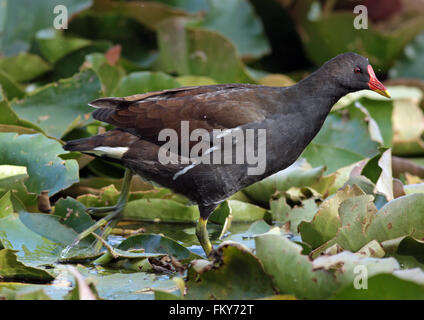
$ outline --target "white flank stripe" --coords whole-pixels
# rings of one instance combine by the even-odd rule
[[[95,154],[100,156],[105,155],[106,155],[112,158],[121,159],[123,156],[129,149],[128,147],[97,147],[92,150],[86,152]]]
[[[193,164],[187,166],[181,170],[180,170],[173,176],[173,180],[175,180],[180,176],[184,174],[188,171],[196,166],[198,164],[193,163]]]

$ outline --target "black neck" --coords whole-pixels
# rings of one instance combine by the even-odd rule
[[[309,101],[305,106],[314,109],[310,111],[329,113],[332,107],[340,98],[349,93],[348,89],[340,85],[338,81],[327,72],[326,68],[323,67],[318,70],[295,85],[298,86],[296,91],[302,94],[302,101]]]

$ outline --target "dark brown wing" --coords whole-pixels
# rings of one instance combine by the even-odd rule
[[[233,128],[244,124],[264,120],[267,112],[260,106],[263,99],[264,90],[273,90],[262,86],[243,84],[220,85],[189,87],[153,92],[121,98],[104,98],[93,101],[90,105],[99,109],[92,114],[95,119],[109,123],[126,130],[142,138],[157,142],[158,133],[163,129],[173,129],[180,133],[181,121],[189,121],[189,127],[190,131],[201,128],[210,131],[217,129]],[[261,88],[261,97],[256,94],[258,88]]]

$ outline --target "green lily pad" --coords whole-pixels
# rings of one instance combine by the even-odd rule
[[[2,218],[6,217],[14,212],[14,207],[12,202],[10,190],[7,193],[3,195],[0,199],[0,218]]]
[[[216,261],[212,262],[201,260],[194,260],[188,272],[187,281],[187,292],[185,299],[195,300],[200,299],[238,299],[252,299],[270,296],[275,294],[271,279],[264,271],[260,262],[249,250],[238,244],[230,242],[225,242],[218,248]]]
[[[0,220],[0,243],[4,248],[11,249],[16,251],[20,261],[30,266],[39,267],[37,266],[50,265],[56,263],[64,258],[62,257],[64,248],[74,241],[78,234],[75,230],[65,225],[60,223],[60,217],[56,215],[24,212],[21,208],[19,213],[10,213],[5,217]],[[66,259],[67,261],[76,260],[80,261],[94,258],[100,256],[89,247],[92,243],[93,239],[85,238],[68,253]],[[81,219],[83,223],[78,223],[77,219],[74,219],[73,224],[82,226],[85,219]],[[0,200],[4,201],[4,197]]]
[[[302,187],[311,186],[319,182],[325,170],[324,166],[311,169],[307,169],[303,167],[298,163],[286,169],[268,177],[263,180],[252,185],[242,190],[250,197],[250,198],[263,205],[267,204],[273,195],[277,192],[284,192],[293,187]]]
[[[51,274],[42,269],[28,266],[19,261],[15,253],[16,251],[9,249],[0,249],[0,277],[9,281],[13,280],[16,281],[33,281],[48,282],[53,280],[54,278]]]
[[[28,121],[22,119],[15,113],[11,107],[9,102],[5,100],[0,100],[0,123],[3,128],[2,132],[6,132],[9,127],[10,131],[14,131],[13,129],[17,127],[22,127],[32,129],[36,131],[42,132],[42,129],[36,125]]]
[[[94,282],[98,294],[101,299],[112,300],[150,300],[154,299],[154,290],[176,290],[176,283],[171,280],[164,280],[159,278],[155,275],[143,272],[129,273],[130,274],[119,273],[108,275],[97,274],[85,272],[81,272],[86,279]]]
[[[166,254],[174,257],[180,260],[193,259],[198,256],[191,252],[186,248],[174,240],[167,237],[156,234],[138,234],[130,237],[121,242],[121,244],[117,247],[119,250],[140,249],[144,249],[145,255],[148,253],[153,253]]]
[[[406,196],[400,197],[387,203],[378,212],[372,201],[373,197],[369,195],[355,197],[347,199],[342,203],[339,211],[342,222],[342,227],[339,231],[335,240],[339,244],[344,248],[349,250],[356,251],[370,241],[375,240],[380,242],[398,238],[404,236],[410,236],[419,239],[424,238],[424,228],[421,215],[423,211],[424,201],[424,194],[412,194]]]
[[[35,284],[33,288],[31,285],[24,285],[24,289],[29,289],[28,292],[21,292],[18,290],[13,290],[8,288],[12,286],[1,285],[0,288],[0,296],[2,299],[11,300],[52,300],[52,298],[48,295],[41,289],[38,289],[36,285]],[[16,285],[15,282],[14,285]],[[27,290],[22,290],[25,291]]]
[[[129,202],[125,208],[123,214],[126,219],[134,220],[151,221],[174,222],[194,222],[198,220],[199,216],[199,211],[196,205],[188,206],[172,200],[150,198],[152,199],[140,199]]]
[[[151,67],[157,57],[157,47],[155,33],[142,25],[134,19],[112,11],[108,12],[102,12],[88,11],[83,14],[79,15],[70,21],[68,32],[80,36],[78,37],[96,40],[108,40],[122,47],[122,56],[119,62],[128,72],[138,71]]]
[[[93,194],[85,194],[78,197],[77,200],[82,203],[87,207],[93,207],[110,206],[116,203],[120,195],[120,191],[116,190],[115,183],[99,190],[92,190]],[[128,201],[130,202],[135,201],[141,199],[166,199],[175,201],[183,204],[187,204],[187,200],[182,196],[175,194],[170,190],[165,188],[155,188],[151,187],[149,190],[131,191],[129,195]],[[143,213],[139,210],[137,212],[141,213],[140,220],[143,216]],[[113,179],[108,179],[105,181],[113,181]],[[133,216],[136,217],[137,213]]]
[[[51,70],[51,66],[40,57],[36,55],[22,52],[15,56],[11,57],[5,57],[0,60],[0,69],[10,75],[15,81],[19,82],[23,82],[31,80],[38,77],[47,72]]]
[[[368,238],[374,238],[380,242],[385,240],[397,238],[405,235],[409,235],[415,238],[420,239],[424,237],[424,227],[422,217],[422,213],[424,209],[424,194],[411,194],[396,199],[389,202],[383,207],[378,212],[367,230],[369,234]]]
[[[377,29],[370,21],[366,31],[354,28],[353,23],[356,16],[353,12],[345,11],[333,12],[324,16],[319,13],[314,17],[311,16],[312,10],[311,6],[315,5],[316,1],[309,1],[305,4],[308,8],[298,22],[301,23],[303,31],[300,34],[307,54],[311,60],[320,65],[340,53],[355,50],[357,53],[369,58],[371,63],[376,70],[381,69],[386,72],[392,65],[397,57],[401,54],[403,49],[422,29],[424,25],[423,20],[419,16],[412,18],[406,23],[400,24],[394,31],[382,30]],[[343,33],[343,37],[338,36]]]
[[[257,236],[255,239],[257,255],[264,267],[265,272],[273,277],[275,285],[278,287],[280,293],[293,294],[298,298],[321,299],[330,295],[337,287],[330,272],[323,270],[314,271],[312,264],[308,257],[301,255],[302,247],[277,234],[266,233],[266,234]]]
[[[304,241],[311,245],[314,249],[325,243],[327,241],[335,237],[341,225],[341,221],[339,213],[340,204],[345,200],[350,197],[361,195],[365,195],[363,191],[355,185],[353,188],[347,186],[340,190],[333,196],[324,201],[320,206],[317,212],[311,222],[304,221],[300,223],[299,228],[303,241]]]
[[[18,214],[9,214],[7,217],[0,219],[0,242],[4,248],[15,250],[20,261],[27,265],[35,267],[43,265],[55,263],[60,255],[61,248],[57,247],[55,243],[37,234],[25,226],[21,221]]]
[[[423,96],[423,92],[415,88],[410,88],[419,91],[415,94],[413,96],[414,90],[409,90],[411,97],[404,99],[399,99],[394,102],[393,118],[393,128],[394,132],[393,137],[393,153],[396,155],[401,155],[418,156],[423,154],[424,150],[424,141],[423,137],[424,131],[424,113],[420,106]]]
[[[31,94],[21,101],[15,101],[11,103],[12,108],[20,118],[31,122],[38,125],[47,134],[56,138],[60,138],[74,128],[84,123],[91,118],[90,113],[94,110],[86,104],[98,98],[101,91],[100,82],[93,70],[88,70],[80,73],[69,79],[60,80],[57,84],[51,84],[44,87]]]
[[[0,164],[5,164],[23,166],[27,167],[29,177],[25,182],[28,191],[34,193],[39,194],[43,191],[47,191],[52,195],[78,181],[78,167],[75,160],[63,160],[57,156],[60,154],[65,153],[60,145],[57,141],[46,138],[43,134],[25,135],[19,135],[15,133],[0,133],[0,139],[2,147],[4,151],[0,156]]]
[[[142,72],[135,72],[128,75],[122,78],[113,93],[113,96],[120,96],[120,97],[137,94],[153,91],[160,91],[160,90],[176,88],[181,86],[179,82],[172,77],[164,73],[160,72],[152,72],[144,71]]]
[[[420,240],[414,239],[413,237],[407,236],[402,239],[397,247],[396,254],[399,255],[415,257],[419,262],[424,263],[424,242]]]
[[[95,53],[104,53],[108,51],[112,46],[112,42],[108,41],[91,41],[93,42],[89,45],[81,48],[71,52],[63,57],[54,64],[54,69],[42,80],[49,83],[56,81],[60,81],[65,78],[69,78],[73,76],[83,70],[87,69],[89,66],[85,65],[85,60],[86,56]]]
[[[326,173],[330,173],[334,172],[338,169],[372,156],[376,155],[379,144],[372,140],[364,114],[353,106],[344,111],[337,111],[330,114],[327,118],[322,128],[318,134],[305,150],[302,155],[313,166],[326,165],[327,169]],[[342,114],[347,111],[349,114]]]
[[[180,75],[206,76],[220,83],[244,82],[255,83],[254,79],[249,75],[244,65],[237,55],[237,51],[233,43],[225,37],[216,32],[208,30],[186,26],[187,19],[182,18],[167,19],[159,25],[158,30],[159,57],[158,64],[160,69],[169,73],[176,73]]]
[[[213,222],[222,224],[227,216],[231,215],[231,222],[250,222],[254,221],[261,220],[268,216],[267,210],[261,207],[252,204],[237,200],[227,200],[226,202],[228,206],[227,207],[228,210],[223,210],[226,212],[219,212],[219,207],[214,211],[210,217],[209,220]]]
[[[84,47],[89,46],[92,42],[86,39],[78,38],[65,37],[62,33],[52,29],[48,29],[39,31],[36,36],[36,41],[39,49],[42,54],[49,62],[53,64],[68,54]]]
[[[58,14],[54,14],[54,8],[58,5],[63,5],[63,1],[55,0],[36,2],[29,0],[19,1],[5,0],[0,8],[0,15],[3,19],[0,28],[2,32],[2,38],[0,41],[0,50],[8,56],[16,54],[20,52],[28,50],[35,34],[39,30],[51,27],[54,20]],[[91,0],[71,0],[66,2],[67,12],[69,16],[88,8],[92,2]]]
[[[424,183],[420,183],[418,184],[412,184],[406,185],[404,186],[404,190],[406,194],[420,193],[424,193]]]
[[[191,13],[194,13],[200,11],[207,11],[208,9],[208,0],[156,0],[156,2],[160,2],[169,6],[175,7],[181,9],[182,9]]]
[[[392,146],[393,132],[392,116],[394,105],[393,100],[377,100],[374,96],[372,100],[366,97],[365,97],[357,101],[361,104],[360,105],[364,106],[369,113],[370,116],[377,125],[383,141],[383,146],[388,147]],[[392,99],[396,99],[395,96],[395,92],[394,88],[388,88],[388,89],[392,96]]]
[[[184,299],[180,296],[176,294],[161,290],[155,290],[154,293],[155,300],[181,300]]]
[[[89,214],[86,213],[86,208],[83,204],[72,198],[68,197],[66,198],[62,198],[56,202],[53,216],[60,217],[60,223],[65,225],[73,229],[76,233],[80,233],[87,229],[95,223],[91,218]]]
[[[28,178],[26,167],[20,166],[0,165],[0,195],[10,197],[6,195],[12,193],[26,208],[31,207],[35,207],[37,204],[37,195],[33,193],[29,193],[24,183]],[[2,215],[0,212],[0,218]]]
[[[292,242],[279,234],[268,232],[270,233],[260,235],[255,238],[256,244],[257,255],[264,266],[265,272],[271,275],[280,293],[294,294],[296,297],[305,299],[322,299],[327,298],[334,294],[343,287],[352,283],[356,276],[355,267],[361,265],[366,267],[369,275],[373,275],[381,273],[390,273],[398,269],[399,265],[396,260],[392,258],[380,259],[366,257],[348,252],[343,252],[339,254],[331,256],[323,256],[311,262],[308,256],[301,255],[302,247]]]
[[[352,285],[345,288],[332,297],[333,299],[344,300],[404,300],[402,299],[411,300],[424,299],[424,286],[407,280],[400,279],[394,275],[388,274],[380,274],[367,279],[367,289],[359,290]]]
[[[255,242],[254,237],[261,234],[268,232],[271,228],[271,226],[263,220],[259,220],[252,223],[246,231],[239,232],[238,228],[239,224],[232,224],[230,230],[230,235],[225,237],[225,241],[226,240],[234,241],[241,244],[250,249],[254,252],[255,248]]]
[[[185,11],[174,8],[171,7],[158,2],[146,2],[141,6],[136,2],[117,2],[109,0],[95,0],[93,8],[94,11],[104,13],[111,12],[118,13],[121,15],[132,18],[149,28],[155,30],[160,22],[169,18],[181,16],[185,17],[189,15]]]
[[[244,57],[257,58],[269,53],[270,49],[267,39],[264,34],[263,26],[260,20],[256,15],[252,6],[249,2],[242,0],[230,0],[223,2],[219,0],[208,0],[209,7],[207,13],[203,19],[197,22],[191,23],[189,25],[216,31],[226,36],[234,42],[240,55]],[[233,14],[237,11],[237,15]]]
[[[424,63],[424,33],[421,33],[410,43],[404,48],[404,53],[402,58],[397,61],[391,70],[389,74],[391,78],[417,78],[424,79],[424,72],[421,67]]]
[[[175,79],[183,86],[190,86],[209,85],[213,85],[217,84],[214,80],[208,77],[204,76],[199,76],[183,75],[185,76],[180,76]]]
[[[119,66],[114,66],[109,63],[103,54],[98,53],[94,53],[86,56],[86,61],[91,64],[93,68],[96,72],[100,79],[102,84],[102,90],[106,96],[112,96],[112,93],[118,85],[120,81],[125,74],[125,72],[123,68]]]
[[[23,211],[19,213],[19,217],[21,221],[27,228],[49,240],[53,242],[58,245],[62,245],[64,247],[73,243],[73,242],[78,235],[79,234],[72,229],[59,222],[59,217],[54,215],[38,213],[29,213]]]
[[[16,83],[14,79],[8,74],[2,70],[0,68],[0,84],[6,97],[9,99],[18,98],[22,98],[25,94],[23,90],[20,85]]]
[[[305,222],[309,222],[313,219],[317,212],[318,208],[316,204],[315,199],[308,199],[304,201],[299,205],[291,208],[284,204],[285,202],[284,198],[283,198],[278,201],[283,201],[282,208],[274,207],[273,206],[271,210],[273,218],[273,221],[277,221],[281,224],[285,224],[285,228],[289,231],[294,234],[298,234],[298,227],[301,223]]]
[[[367,177],[376,185],[373,191],[374,193],[383,195],[389,201],[394,199],[393,183],[392,168],[392,158],[391,149],[382,148],[380,151],[381,154],[376,156],[369,161],[362,171],[362,174]]]

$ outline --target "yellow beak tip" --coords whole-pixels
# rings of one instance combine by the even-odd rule
[[[391,98],[391,96],[389,92],[387,91],[389,90],[380,90],[376,89],[378,90],[373,90],[377,93],[385,97],[390,98]]]

